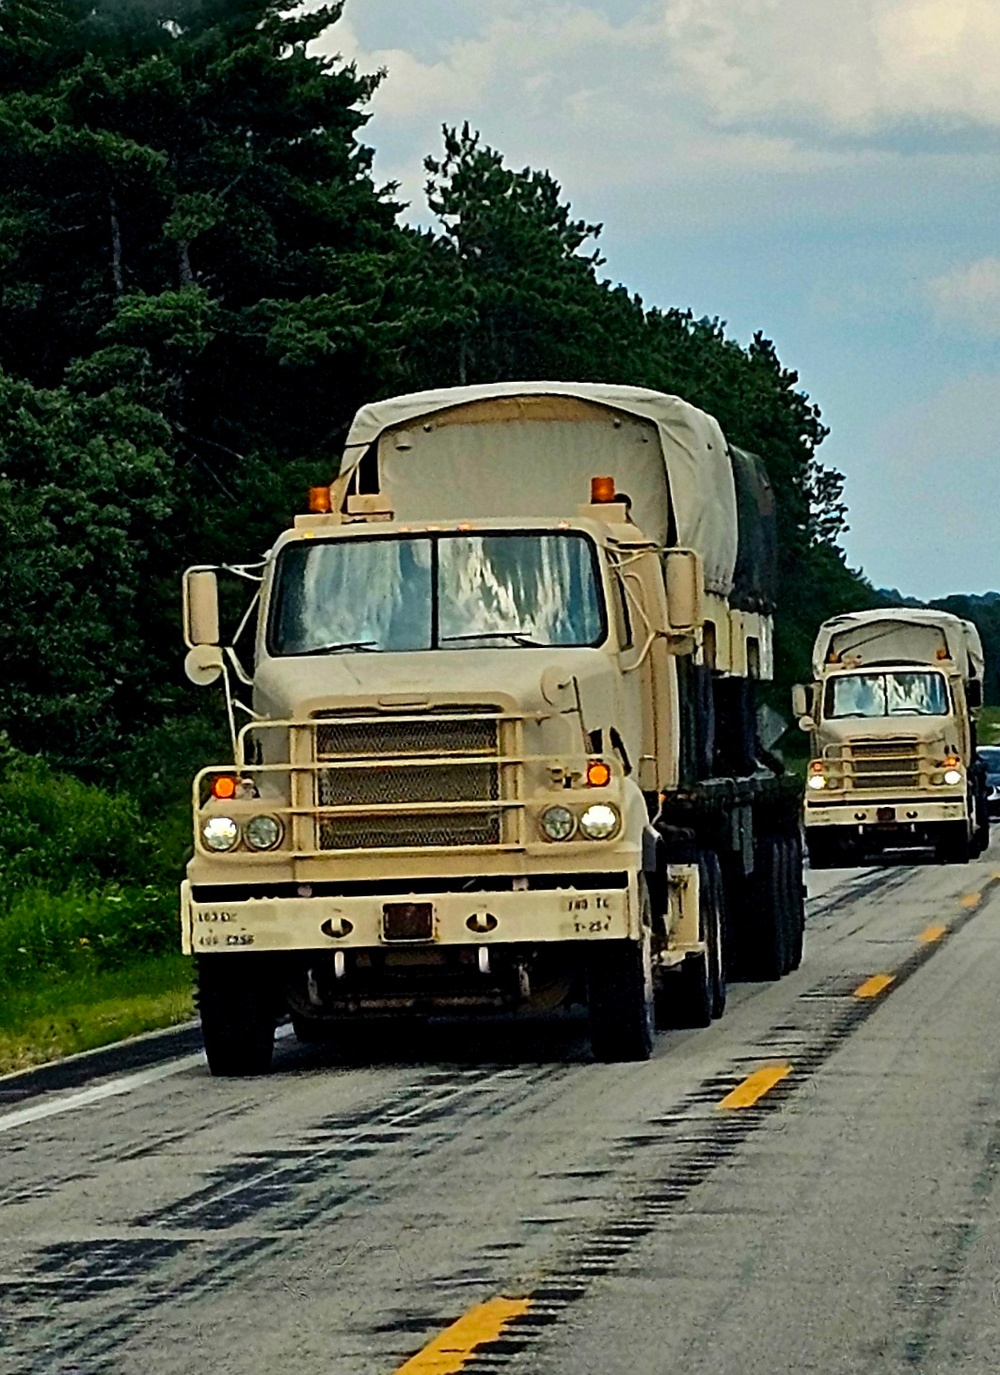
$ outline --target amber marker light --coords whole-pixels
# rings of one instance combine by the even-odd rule
[[[588,786],[601,788],[609,785],[611,778],[611,770],[608,764],[602,760],[591,760],[588,764],[586,772],[586,779]]]
[[[315,486],[308,489],[308,511],[313,514],[327,514],[332,512],[332,505],[331,490],[329,486]]]
[[[606,504],[613,503],[616,498],[614,476],[593,476],[591,480],[591,504]]]
[[[237,789],[237,779],[229,775],[219,775],[212,780],[211,787],[212,796],[220,800],[228,800],[235,796]]]

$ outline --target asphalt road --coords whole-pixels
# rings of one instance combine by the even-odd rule
[[[337,1064],[330,1051],[282,1039],[273,1076],[253,1081],[213,1081],[184,1036],[148,1041],[127,1060],[82,1060],[59,1073],[0,1081],[0,1373],[78,1375],[439,1375],[457,1371],[544,1375],[834,1375],[996,1371],[1000,1360],[1000,1099],[1000,844],[978,864],[832,872],[812,878],[806,956],[800,972],[778,984],[733,987],[727,1016],[708,1031],[661,1034],[649,1065],[593,1065],[578,1023],[439,1027],[420,1037],[408,1032],[365,1063]]]

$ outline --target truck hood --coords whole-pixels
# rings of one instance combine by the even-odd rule
[[[399,711],[449,705],[495,705],[513,714],[540,715],[565,723],[559,739],[546,739],[544,749],[587,749],[581,738],[580,721],[587,732],[604,731],[606,741],[612,728],[626,737],[620,690],[622,676],[615,657],[600,649],[491,649],[405,653],[358,653],[311,657],[265,658],[259,663],[254,684],[254,709],[267,719],[299,719],[324,711],[348,710]]]

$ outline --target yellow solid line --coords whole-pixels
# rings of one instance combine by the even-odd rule
[[[960,900],[960,905],[964,908],[971,909],[977,907],[980,903],[982,899],[982,892],[974,892],[962,896]]]
[[[787,1077],[791,1071],[791,1066],[785,1063],[762,1068],[754,1072],[722,1099],[717,1105],[717,1109],[743,1109],[752,1106],[778,1083]]]
[[[895,981],[895,976],[879,974],[870,978],[857,988],[854,993],[855,998],[870,999],[878,996]]]
[[[920,934],[919,938],[920,942],[927,944],[931,944],[940,940],[948,932],[948,927],[943,924],[930,926]]]
[[[527,1312],[532,1302],[529,1298],[517,1299],[495,1298],[470,1310],[396,1371],[395,1375],[453,1375],[462,1370],[472,1357],[477,1347],[495,1341],[511,1321]]]

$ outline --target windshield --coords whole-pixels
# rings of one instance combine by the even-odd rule
[[[984,764],[990,777],[1000,776],[1000,747],[980,747],[978,751],[978,755],[980,759]]]
[[[269,651],[276,656],[346,652],[395,652],[456,648],[576,646],[595,645],[605,638],[606,624],[594,545],[586,536],[570,533],[507,533],[372,537],[287,545],[280,555],[269,632]]]
[[[898,672],[839,675],[831,680],[827,687],[825,713],[826,719],[845,718],[873,718],[897,716],[944,716],[949,714],[949,697],[944,675],[934,672]]]

